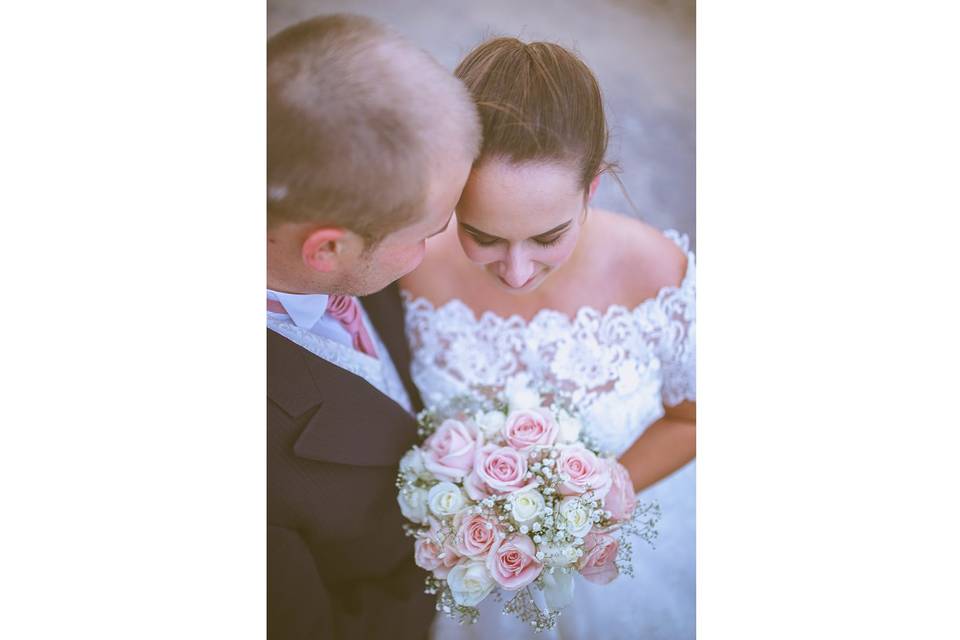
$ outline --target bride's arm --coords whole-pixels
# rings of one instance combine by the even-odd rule
[[[635,490],[639,492],[667,476],[696,457],[696,402],[684,402],[674,407],[666,407],[665,416],[647,429],[621,457],[620,461],[629,471]]]

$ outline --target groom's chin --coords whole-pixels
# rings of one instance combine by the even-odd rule
[[[354,294],[358,296],[368,296],[380,292],[394,284],[400,282],[398,281],[416,268],[414,268],[402,272],[398,274],[392,274],[386,278],[375,280],[377,281],[364,282],[362,287],[358,287],[363,291]]]
[[[380,292],[399,280],[406,273],[406,269],[389,269],[375,263],[365,265],[349,274],[340,281],[340,293],[361,297],[375,294]]]
[[[350,295],[360,297],[369,296],[380,292],[387,288],[397,280],[391,280],[386,282],[364,283],[351,287]]]
[[[393,284],[397,282],[397,280],[394,280],[382,285],[377,288],[357,294],[357,295],[362,297],[365,296],[369,296],[380,292],[386,289]]]
[[[376,278],[366,278],[361,281],[355,282],[353,287],[355,291],[352,295],[361,296],[369,296],[381,292],[397,282],[409,272],[402,272],[398,274],[394,273]]]

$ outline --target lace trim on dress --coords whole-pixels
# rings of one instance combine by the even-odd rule
[[[406,310],[407,332],[414,356],[414,379],[436,389],[437,384],[426,382],[426,378],[446,377],[448,383],[458,383],[479,394],[486,388],[500,389],[513,374],[528,371],[536,375],[540,381],[566,393],[572,401],[589,405],[604,393],[632,386],[634,381],[654,376],[660,380],[663,403],[671,407],[685,400],[695,400],[695,259],[686,237],[672,230],[663,232],[688,255],[687,270],[680,285],[665,287],[632,309],[614,304],[602,312],[589,306],[581,307],[572,317],[552,309],[541,310],[528,322],[518,315],[502,317],[489,310],[478,315],[457,297],[435,307],[429,300],[401,291]]]

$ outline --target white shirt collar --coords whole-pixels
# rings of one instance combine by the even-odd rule
[[[284,308],[296,326],[309,331],[323,316],[328,305],[329,295],[325,294],[295,294],[276,292],[267,288],[267,298],[277,300]]]

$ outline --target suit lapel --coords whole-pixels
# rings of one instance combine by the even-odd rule
[[[308,366],[308,357],[315,356],[286,338],[268,329],[267,334],[267,396],[292,417],[300,416],[316,407],[322,400],[322,395],[314,382]]]
[[[416,421],[401,407],[361,378],[314,355],[273,331],[268,330],[268,397],[295,420],[309,417],[293,448],[295,454],[299,457],[322,461],[361,466],[394,466],[416,439]]]
[[[410,374],[411,355],[404,328],[403,308],[397,284],[393,283],[382,291],[360,299],[366,312],[381,339],[386,346],[416,413],[423,408],[422,401]]]

